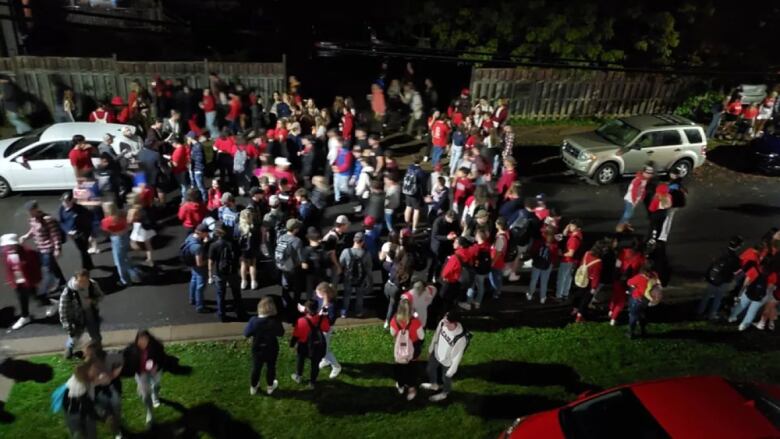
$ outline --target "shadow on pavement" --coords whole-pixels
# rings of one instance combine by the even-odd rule
[[[734,206],[721,206],[717,208],[720,210],[734,212],[751,216],[764,217],[771,217],[780,215],[780,206],[776,206],[753,203],[744,203]]]
[[[717,165],[730,170],[743,173],[758,174],[751,165],[749,156],[751,151],[747,145],[721,145],[714,149],[707,152],[707,160]]]

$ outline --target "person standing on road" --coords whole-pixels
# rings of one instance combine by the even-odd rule
[[[583,238],[581,228],[581,221],[578,219],[573,219],[564,229],[562,235],[566,240],[565,247],[561,256],[561,261],[558,270],[556,286],[556,299],[563,301],[567,300],[570,292],[573,275],[577,259],[577,254],[582,243]]]
[[[636,206],[645,199],[648,183],[654,174],[654,169],[651,163],[647,163],[642,171],[637,173],[629,185],[628,189],[624,197],[624,211],[615,230],[619,233],[625,230],[633,231],[635,229],[631,226],[630,221],[633,216]]]
[[[365,295],[371,291],[373,287],[372,261],[371,256],[364,248],[364,236],[363,232],[357,232],[353,238],[353,246],[342,251],[339,258],[339,263],[344,269],[344,276],[343,283],[344,293],[341,314],[342,318],[346,317],[349,310],[350,302],[354,293],[356,297],[355,314],[358,318],[363,318],[363,303]]]
[[[390,333],[394,340],[394,356],[395,362],[394,366],[395,384],[400,395],[406,392],[406,399],[411,402],[416,396],[418,358],[420,354],[424,338],[424,327],[420,321],[413,313],[411,303],[406,297],[402,297],[395,315],[390,322]]]
[[[705,317],[711,320],[717,320],[723,295],[731,288],[735,275],[740,269],[740,260],[737,252],[743,241],[741,237],[735,236],[729,241],[727,250],[718,259],[714,260],[708,268],[705,274],[705,279],[707,283],[706,289],[697,307],[697,315],[700,317]],[[710,299],[713,301],[710,305]]]
[[[89,237],[92,231],[92,213],[86,208],[80,204],[76,203],[71,192],[67,192],[62,195],[61,199],[62,203],[59,209],[59,224],[63,233],[71,238],[80,254],[81,260],[82,268],[91,271],[94,267],[89,251],[90,244]]]
[[[208,242],[209,228],[206,224],[201,223],[195,227],[194,232],[187,237],[181,247],[180,252],[184,264],[190,267],[191,275],[189,286],[189,304],[195,306],[196,312],[201,313],[207,312],[204,303],[204,292],[207,281],[208,270],[206,259],[206,246]]]
[[[413,233],[418,230],[418,225],[424,203],[425,188],[427,187],[426,174],[420,167],[421,159],[419,155],[415,155],[413,159],[413,163],[409,166],[403,179],[402,192],[405,197],[405,204],[404,219],[407,225],[411,225]]]
[[[672,206],[672,198],[669,192],[669,187],[666,183],[662,183],[655,187],[655,192],[648,206],[649,220],[649,227],[647,239],[657,240],[661,234],[664,225],[667,218],[668,213]]]
[[[457,371],[470,339],[470,334],[463,327],[460,322],[460,317],[457,311],[449,311],[439,323],[433,335],[432,341],[429,347],[429,356],[427,370],[429,381],[420,385],[424,389],[437,392],[428,399],[433,402],[444,401],[452,390],[452,380]]]
[[[125,367],[129,373],[134,373],[137,385],[137,389],[146,409],[146,424],[150,425],[153,421],[153,409],[160,407],[160,383],[167,356],[162,343],[147,330],[138,330],[134,341],[123,351]]]
[[[284,335],[284,329],[281,321],[277,317],[277,310],[272,297],[266,296],[259,301],[257,308],[257,316],[251,317],[244,330],[244,337],[252,337],[252,345],[251,349],[252,359],[252,368],[250,378],[250,395],[256,395],[263,366],[266,365],[266,394],[271,395],[279,384],[276,378],[276,365],[279,352],[279,345],[278,338]]]
[[[16,234],[5,234],[0,237],[0,246],[3,252],[3,259],[6,270],[6,282],[9,287],[15,290],[20,307],[20,318],[12,325],[11,330],[18,330],[32,321],[29,311],[29,300],[31,296],[38,298],[40,305],[46,309],[45,314],[48,317],[56,313],[56,308],[49,301],[36,294],[36,288],[41,280],[41,268],[38,253],[20,244]]]
[[[585,321],[585,317],[591,302],[599,290],[601,283],[601,278],[603,266],[602,258],[607,250],[603,241],[597,241],[589,251],[585,252],[580,264],[578,271],[583,270],[587,275],[587,284],[583,287],[577,286],[577,293],[578,293],[573,311],[577,323],[581,323]]]
[[[302,241],[298,236],[302,223],[296,219],[292,218],[286,221],[285,228],[286,232],[278,238],[274,252],[274,260],[276,267],[281,272],[282,299],[289,314],[291,313],[300,300],[301,291],[302,287],[301,270],[303,260],[302,253],[303,245]]]
[[[45,299],[49,293],[65,286],[66,282],[57,260],[60,255],[63,242],[60,228],[55,219],[41,210],[36,200],[32,200],[25,203],[25,209],[29,215],[30,230],[20,237],[19,241],[22,245],[26,239],[33,236],[40,258],[42,273],[42,280],[39,286],[38,295],[41,300]]]
[[[179,208],[177,215],[178,218],[181,222],[187,234],[192,233],[197,226],[202,223],[203,219],[209,214],[205,204],[200,197],[200,192],[194,188],[190,188],[186,195],[186,200]]]
[[[208,279],[215,285],[217,304],[217,317],[223,322],[228,321],[225,312],[225,300],[228,287],[230,287],[233,299],[233,307],[239,320],[246,320],[246,315],[243,308],[239,275],[239,251],[230,231],[221,223],[214,232],[217,240],[209,246]]]
[[[296,368],[291,377],[295,383],[301,384],[303,380],[302,376],[306,360],[310,360],[310,378],[308,388],[313,391],[319,372],[319,365],[327,350],[327,342],[324,335],[330,330],[330,322],[328,316],[318,311],[317,302],[307,300],[303,306],[304,315],[297,319],[290,342],[290,347],[296,349]]]
[[[101,227],[103,231],[109,234],[111,243],[113,259],[117,270],[120,285],[125,288],[132,283],[137,283],[141,281],[137,271],[131,262],[128,255],[129,242],[128,229],[129,231],[128,222],[126,216],[121,213],[114,203],[107,202],[103,204],[104,217],[101,221]]]
[[[190,178],[192,186],[196,187],[201,194],[201,199],[206,201],[208,195],[204,181],[204,175],[206,167],[206,158],[202,143],[198,139],[198,135],[194,131],[190,131],[186,135],[185,139],[190,149]]]
[[[326,282],[322,282],[315,288],[315,299],[318,305],[320,315],[326,317],[329,323],[329,329],[323,332],[327,346],[325,355],[319,364],[319,369],[321,370],[329,366],[332,368],[329,378],[334,380],[341,372],[342,368],[332,350],[332,344],[333,328],[338,318],[337,308],[334,302],[336,298],[336,290],[334,286]]]
[[[669,179],[668,188],[671,199],[671,207],[666,212],[666,216],[657,240],[666,242],[668,238],[675,215],[678,210],[686,206],[687,198],[687,191],[683,185],[683,179],[680,175],[679,170],[674,168],[669,171]]]
[[[532,259],[531,277],[528,291],[526,297],[529,302],[532,301],[538,281],[540,286],[539,296],[541,304],[546,304],[548,283],[553,267],[558,264],[560,257],[560,251],[558,243],[555,239],[555,232],[551,229],[545,228],[542,234],[542,240],[534,240],[528,253]]]
[[[239,246],[241,254],[241,265],[240,269],[241,285],[242,290],[250,287],[253,291],[258,288],[256,260],[260,249],[260,231],[255,218],[257,214],[254,208],[250,207],[240,212],[238,225],[239,235]]]
[[[100,331],[100,318],[98,304],[102,299],[104,294],[97,282],[91,279],[87,270],[80,270],[75,273],[61,293],[59,304],[60,321],[67,335],[65,346],[65,359],[73,357],[74,347],[79,341],[86,329],[92,341],[100,342],[102,338]]]

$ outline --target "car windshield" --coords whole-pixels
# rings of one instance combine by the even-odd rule
[[[640,439],[661,439],[670,437],[641,403],[634,393],[628,389],[621,389],[582,402],[572,407],[560,411],[559,420],[566,439],[602,438],[625,437],[627,432],[631,432],[630,437]]]
[[[626,123],[623,120],[617,119],[608,122],[597,129],[596,132],[601,137],[610,142],[620,146],[626,146],[639,134],[639,130]]]
[[[28,133],[23,137],[20,138],[10,145],[6,149],[4,153],[4,157],[8,157],[12,154],[40,140],[41,134],[50,126],[45,126],[34,130]]]
[[[755,402],[755,408],[769,420],[776,428],[780,429],[780,400],[764,391],[756,386],[748,384],[729,382],[745,399]]]

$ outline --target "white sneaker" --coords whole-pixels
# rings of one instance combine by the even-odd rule
[[[58,303],[56,304],[53,303],[52,305],[46,307],[45,310],[45,316],[47,317],[51,317],[57,315],[58,311]]]
[[[461,309],[468,311],[472,310],[471,309],[471,304],[467,302],[459,302],[458,305]]]
[[[760,321],[756,323],[753,323],[753,326],[757,328],[759,330],[764,330],[765,328],[765,323],[764,321]]]
[[[511,273],[508,278],[509,281],[512,282],[516,282],[520,280],[520,276],[519,275],[515,273]]]
[[[334,365],[329,376],[330,379],[335,379],[341,373],[342,367],[339,365]]]
[[[238,191],[240,196],[244,196],[245,194],[245,189],[244,191],[243,187],[239,187],[239,191]]]
[[[749,326],[750,325],[740,324],[738,328],[739,331],[745,331]]]
[[[526,297],[529,302],[533,299],[533,297],[531,293],[526,293]]]
[[[253,396],[257,394],[258,387],[256,386],[250,386],[249,393]]]
[[[610,322],[610,326],[614,326],[616,325],[616,321],[615,319],[611,319]]]
[[[737,318],[735,317],[729,317],[727,321],[729,322],[727,323],[733,323],[737,321]]]
[[[295,383],[300,384],[302,383],[302,379],[301,376],[298,375],[294,373],[294,374],[291,375],[291,378]]]
[[[151,411],[147,411],[146,416],[146,421],[145,421],[147,425],[151,424],[153,421],[153,415]]]
[[[329,363],[326,359],[322,359],[319,364],[319,369],[323,369],[331,365]]]
[[[433,395],[429,397],[429,401],[434,402],[438,402],[442,401],[446,399],[448,395],[449,394],[445,392],[441,392]]]
[[[31,322],[31,318],[29,317],[21,317],[13,324],[11,330],[16,330],[20,329]]]
[[[397,381],[395,384],[395,386],[399,394],[403,394],[404,392],[404,387],[399,384]]]
[[[386,319],[383,325],[383,329],[386,330],[388,329],[389,325],[389,321],[387,320]]]
[[[768,330],[773,331],[775,330],[775,325],[774,321],[769,321],[768,326]]]
[[[546,297],[542,297],[540,300],[540,304],[544,305],[545,304],[547,299]]]
[[[91,254],[98,254],[100,253],[100,249],[98,248],[90,248],[89,250],[88,248],[88,253]]]
[[[243,290],[245,290],[247,288],[248,284],[249,283],[245,280],[242,280],[240,285],[240,289]]]
[[[440,386],[438,384],[432,383],[422,383],[421,386],[422,389],[434,391],[438,391]]]
[[[273,384],[272,386],[268,386],[266,390],[267,394],[268,395],[272,395],[274,391],[278,388],[279,382],[278,384],[278,380],[274,380]]]
[[[251,284],[251,289],[254,290],[258,289],[258,285],[257,281],[252,281]]]
[[[159,399],[158,397],[153,395],[152,398],[152,403],[154,408],[156,408],[160,407],[161,404]]]
[[[608,311],[608,317],[611,318],[612,318],[612,311],[610,311],[612,310]]]
[[[407,392],[407,393],[406,397],[407,401],[411,401],[415,399],[417,394],[416,389],[412,388]]]

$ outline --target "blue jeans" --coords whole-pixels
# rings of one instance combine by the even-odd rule
[[[446,148],[437,146],[433,146],[432,150],[431,161],[432,165],[435,166],[439,163],[443,154]]]
[[[219,134],[219,130],[216,123],[217,111],[205,112],[205,128],[209,131],[210,137],[213,140],[217,138]]]
[[[633,215],[635,207],[632,203],[629,202],[624,200],[624,209],[623,213],[619,222],[619,224],[625,224],[629,223]]]
[[[531,276],[528,293],[532,298],[534,294],[536,289],[537,284],[540,280],[540,287],[539,296],[540,300],[545,300],[547,295],[549,279],[552,271],[552,265],[545,270],[540,269],[532,267]]]
[[[467,296],[470,302],[474,303],[481,304],[484,297],[485,289],[485,282],[490,274],[475,274],[474,279],[474,284],[467,291]],[[475,286],[476,288],[476,298],[475,295]]]
[[[698,305],[697,310],[697,315],[705,315],[709,318],[712,319],[716,318],[724,293],[729,290],[731,283],[726,283],[716,286],[708,283],[705,292]],[[707,306],[710,304],[710,298],[712,300],[711,306]]]
[[[341,200],[342,195],[348,194],[349,190],[349,183],[350,175],[342,175],[339,173],[334,173],[334,193],[335,201],[338,202]]]
[[[186,199],[186,194],[189,188],[187,183],[187,173],[183,172],[178,174],[173,174],[173,176],[180,188],[181,199],[183,203]]]
[[[218,275],[214,275],[214,284],[216,292],[217,312],[217,318],[224,318],[225,314],[225,307],[224,309],[227,288],[230,287],[233,299],[235,312],[239,318],[243,317],[244,313],[240,285],[240,280],[238,274],[224,276]]]
[[[450,160],[449,164],[450,170],[450,176],[454,175],[457,168],[458,163],[462,157],[463,151],[463,146],[458,146],[452,145],[450,151]]]
[[[331,342],[333,333],[333,328],[323,334],[325,338],[327,348],[325,356],[323,360],[325,362],[329,365],[333,367],[340,367],[339,363],[332,351],[332,346]]]
[[[572,279],[573,263],[569,262],[561,262],[558,269],[556,289],[556,298],[560,299],[564,299],[568,298],[569,292],[571,287]]]
[[[139,278],[138,273],[131,263],[128,255],[129,239],[127,233],[118,235],[114,234],[110,235],[113,259],[119,276],[120,282],[125,286],[131,282],[138,282]]]
[[[189,286],[189,301],[191,305],[195,305],[197,311],[204,309],[204,292],[206,284],[207,270],[203,267],[191,267],[191,278]]]
[[[755,301],[748,298],[746,293],[742,293],[737,304],[733,308],[730,316],[731,320],[737,318],[743,311],[747,310],[740,326],[746,327],[754,321],[756,316],[766,301],[768,296],[765,294],[763,298],[759,301]]]
[[[629,332],[632,336],[638,323],[640,327],[641,333],[644,334],[646,325],[646,316],[647,302],[642,299],[637,299],[633,297],[629,297]]]
[[[42,280],[38,288],[38,294],[39,298],[46,298],[50,289],[57,284],[61,285],[65,285],[66,281],[56,259],[52,253],[39,253],[42,272]]]
[[[722,115],[719,111],[718,113],[713,113],[713,117],[711,121],[706,130],[706,135],[708,139],[714,138],[717,133],[717,130],[719,126]]]
[[[203,171],[193,171],[191,174],[192,183],[199,191],[201,195],[201,200],[205,202],[207,201],[207,190],[204,183]]]
[[[348,312],[353,293],[356,297],[355,312],[357,314],[362,314],[364,297],[371,289],[371,284],[366,282],[362,285],[357,286],[353,286],[349,280],[345,276],[345,281],[343,286],[344,290],[342,313]]]
[[[502,270],[493,268],[489,275],[489,279],[491,286],[493,290],[493,297],[497,298],[500,296],[503,284]]]
[[[16,112],[6,110],[5,114],[7,119],[14,127],[16,131],[16,134],[20,135],[30,131],[32,129],[28,123]]]
[[[394,210],[385,210],[384,218],[385,220],[385,224],[389,233],[391,231],[393,230]]]

